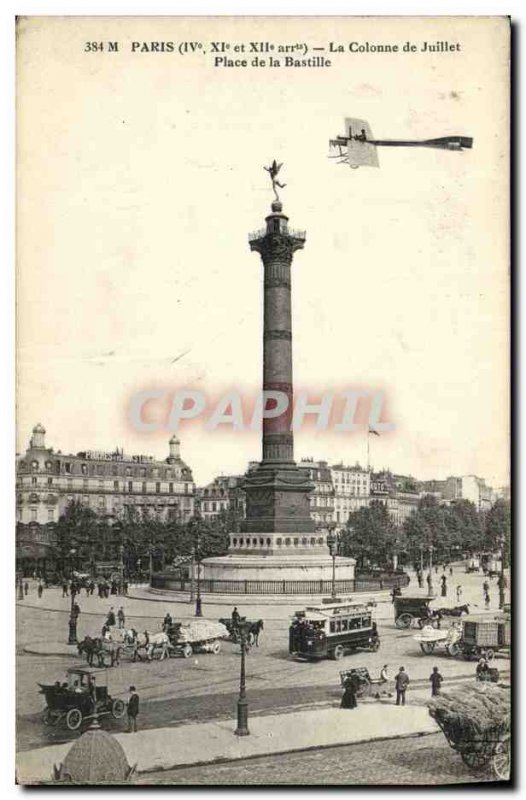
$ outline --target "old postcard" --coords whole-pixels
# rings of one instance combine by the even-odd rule
[[[510,19],[503,17],[29,17],[17,20],[17,445],[16,472],[17,736],[16,779],[19,784],[240,785],[466,785],[511,780],[511,639],[509,417]]]

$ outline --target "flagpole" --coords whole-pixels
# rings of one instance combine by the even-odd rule
[[[370,472],[370,430],[368,427],[367,434],[367,471]]]

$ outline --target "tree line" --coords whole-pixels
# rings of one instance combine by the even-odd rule
[[[384,567],[392,563],[395,554],[402,565],[419,564],[421,559],[428,565],[430,549],[434,562],[450,561],[483,553],[499,553],[503,546],[505,564],[509,561],[511,529],[511,514],[509,501],[499,499],[488,511],[479,511],[472,501],[462,500],[446,505],[441,503],[432,495],[421,497],[417,508],[400,526],[396,526],[390,517],[386,506],[379,501],[374,501],[368,506],[351,513],[348,521],[340,537],[340,554],[358,559],[358,568],[364,569],[368,566]]]

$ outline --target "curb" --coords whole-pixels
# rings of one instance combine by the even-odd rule
[[[324,750],[376,742],[387,741],[394,739],[400,740],[405,739],[418,738],[441,734],[440,730],[434,731],[422,731],[404,734],[389,736],[373,736],[350,742],[342,742],[327,744],[307,746],[289,749],[277,750],[270,753],[256,754],[215,758],[210,761],[202,761],[185,763],[181,763],[171,766],[155,767],[137,770],[137,774],[146,775],[150,773],[172,771],[197,767],[213,764],[223,764],[232,763],[238,761],[244,761],[268,758],[294,753],[307,752],[317,750]]]

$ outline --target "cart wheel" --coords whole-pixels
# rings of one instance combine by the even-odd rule
[[[371,692],[371,683],[368,681],[361,684],[356,692],[356,696],[359,698],[363,698],[369,696]]]
[[[332,654],[332,658],[337,661],[342,659],[344,655],[344,649],[343,645],[339,644],[341,645],[336,645]]]
[[[494,754],[492,758],[492,765],[494,773],[499,780],[506,781],[510,780],[511,764],[510,739],[506,737],[506,739],[497,743],[495,747]]]
[[[489,661],[493,660],[495,653],[493,649],[491,648],[487,648],[489,649],[486,649],[484,654],[485,658]]]
[[[379,650],[380,646],[380,639],[376,637],[371,643],[369,648],[371,652],[376,652]]]
[[[395,622],[396,627],[400,629],[406,629],[410,627],[413,618],[412,615],[408,613],[404,613],[397,618]]]
[[[121,699],[114,699],[112,703],[111,711],[112,715],[115,719],[119,719],[123,717],[125,713],[125,709],[126,709],[124,701]]]
[[[218,640],[216,640],[212,642],[210,647],[211,651],[214,655],[218,655],[220,653],[221,649],[221,642]]]
[[[430,655],[434,652],[435,646],[435,642],[420,642],[420,647],[422,651],[425,655]]]
[[[80,727],[82,720],[82,714],[79,709],[73,708],[68,711],[66,717],[66,724],[68,728],[73,731],[78,729]]]
[[[192,657],[193,651],[192,647],[190,643],[185,643],[182,649],[182,654],[185,659]]]
[[[49,707],[46,707],[43,711],[41,715],[42,722],[47,725],[52,725],[54,721],[54,716]]]
[[[473,769],[480,769],[486,766],[489,760],[489,755],[479,752],[461,752],[461,757],[465,764],[469,767]]]

